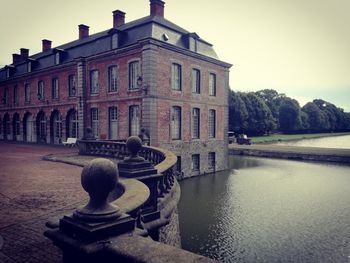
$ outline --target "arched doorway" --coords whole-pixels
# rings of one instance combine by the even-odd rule
[[[27,112],[24,116],[23,121],[23,140],[29,142],[34,142],[34,134],[33,127],[34,129],[33,121],[33,117],[31,113]]]
[[[68,112],[66,120],[66,124],[67,130],[66,128],[67,135],[66,133],[68,139],[70,137],[74,138],[78,138],[79,136],[79,128],[78,115],[76,110],[73,109]]]
[[[11,134],[10,127],[10,117],[8,113],[7,112],[4,116],[3,121],[3,130],[4,140],[8,140]]]
[[[51,138],[50,142],[56,144],[60,144],[62,141],[62,117],[59,111],[57,110],[56,110],[52,112],[50,120],[50,138]]]
[[[36,120],[37,134],[37,142],[40,143],[44,143],[48,142],[46,140],[47,129],[46,128],[46,117],[44,112],[42,111],[40,111],[37,116]]]
[[[12,127],[13,127],[12,131],[13,137],[11,138],[15,141],[19,140],[18,139],[19,134],[20,136],[20,120],[18,112],[17,114],[16,112],[13,116]]]

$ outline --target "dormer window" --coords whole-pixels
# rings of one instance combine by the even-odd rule
[[[6,73],[6,78],[10,78],[13,74],[15,70],[15,67],[11,65],[9,65],[5,67]]]
[[[55,65],[61,64],[60,63],[60,54],[58,51],[55,55]]]
[[[29,74],[32,70],[32,62],[30,61],[28,61],[27,66],[27,71]]]
[[[112,35],[111,42],[112,49],[114,49],[118,48],[119,44],[118,46],[119,38],[117,33],[116,33]]]
[[[29,58],[26,60],[27,64],[27,72],[29,73],[33,71],[33,70],[36,66],[38,62],[37,60],[30,58]]]
[[[62,49],[55,48],[54,50],[53,48],[54,60],[54,64],[57,65],[62,63],[62,61],[65,51]]]
[[[186,40],[188,47],[189,50],[195,52],[197,52],[197,42],[200,37],[195,33],[190,33],[184,36]]]

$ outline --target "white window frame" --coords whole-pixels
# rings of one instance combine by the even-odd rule
[[[91,117],[91,126],[92,132],[95,138],[98,138],[99,136],[99,112],[98,108],[92,108],[90,109]]]
[[[69,92],[68,96],[71,97],[75,97],[77,93],[76,81],[76,77],[75,74],[70,74],[68,77],[68,90],[69,88],[68,92]],[[73,91],[74,89],[74,93]]]
[[[53,78],[52,81],[52,99],[57,100],[59,99],[59,82],[58,78]]]
[[[130,106],[129,107],[129,136],[138,136],[140,132],[140,123],[141,119],[140,106],[138,105],[132,105]]]
[[[182,89],[182,65],[174,62],[171,66],[171,88],[172,90],[181,91]]]
[[[211,138],[215,138],[216,136],[216,110],[214,109],[209,109],[208,118],[208,137]]]
[[[191,72],[191,85],[192,93],[199,94],[200,94],[201,88],[201,73],[199,69],[195,68],[193,68]]]
[[[136,90],[140,88],[138,85],[138,78],[141,77],[140,64],[140,60],[133,60],[128,63],[128,90]]]
[[[118,89],[118,67],[115,65],[113,65],[108,68],[108,92],[116,92]],[[114,75],[114,79],[113,77]]]
[[[209,76],[209,96],[216,96],[217,88],[217,78],[215,73],[210,73]]]
[[[199,139],[200,137],[200,109],[198,108],[192,108],[192,122],[191,120],[192,126],[192,139]]]
[[[173,106],[171,109],[171,136],[172,140],[181,140],[182,138],[182,108],[179,106]]]
[[[99,70],[95,69],[90,71],[90,94],[94,95],[99,93]]]

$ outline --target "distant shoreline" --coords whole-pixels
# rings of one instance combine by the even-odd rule
[[[340,133],[325,133],[305,134],[273,134],[268,136],[264,136],[252,137],[252,143],[255,144],[267,144],[285,141],[283,142],[289,141],[293,141],[307,139],[311,139],[327,137],[340,136],[350,135],[350,132],[344,132]]]
[[[249,156],[262,157],[282,159],[295,160],[313,161],[322,162],[332,162],[341,163],[345,164],[350,165],[350,149],[321,148],[315,147],[307,147],[285,146],[275,145],[259,144],[247,145],[229,144],[229,155],[238,155]]]

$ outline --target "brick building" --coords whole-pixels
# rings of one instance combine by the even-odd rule
[[[159,0],[150,0],[150,15],[137,20],[125,23],[125,13],[119,10],[113,12],[113,28],[89,36],[89,26],[79,25],[79,38],[69,43],[53,48],[50,40],[42,40],[42,52],[29,56],[29,49],[20,48],[20,54],[13,54],[13,62],[0,70],[0,139],[29,142],[58,144],[70,137],[82,138],[87,127],[91,127],[95,137],[99,139],[125,139],[131,135],[138,135],[142,127],[149,136],[151,145],[169,149],[178,155],[178,169],[188,176],[227,168],[227,143],[229,71],[231,65],[219,60],[211,44],[202,39],[195,33],[187,31],[164,18],[164,2]]]

